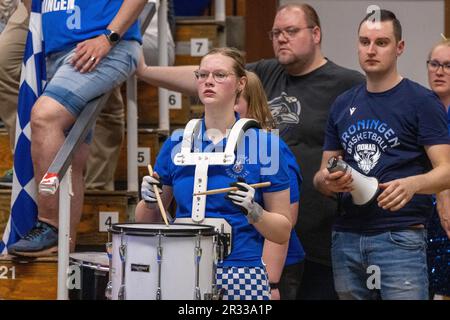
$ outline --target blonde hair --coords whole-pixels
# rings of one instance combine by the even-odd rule
[[[238,78],[244,77],[246,76],[245,67],[245,60],[244,55],[242,52],[235,48],[231,47],[223,47],[219,48],[214,48],[210,50],[207,54],[202,57],[202,59],[207,56],[216,54],[220,54],[227,57],[231,58],[233,61],[233,70]]]
[[[259,78],[255,73],[246,70],[247,78],[247,83],[242,93],[242,97],[246,100],[248,105],[247,114],[247,118],[251,118],[257,120],[260,124],[263,129],[270,130],[274,128],[274,121],[267,101],[267,97],[264,90],[263,86]]]
[[[428,57],[428,59],[430,59],[433,52],[437,47],[443,46],[450,47],[450,39],[445,37],[442,34],[443,38],[444,39],[434,45],[430,51]]]
[[[235,48],[231,47],[221,47],[217,48],[213,48],[206,54],[201,58],[201,63],[206,56],[212,55],[219,54],[232,59],[233,63],[232,67],[237,79],[245,78],[245,84],[247,81],[246,77],[245,62],[245,58],[243,53],[239,50]],[[237,102],[243,90],[237,90],[235,98],[235,103]]]

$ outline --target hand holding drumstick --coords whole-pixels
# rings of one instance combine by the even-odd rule
[[[157,203],[161,214],[164,221],[166,225],[169,225],[166,212],[163,205],[160,194],[162,193],[162,185],[158,178],[157,174],[154,174],[151,165],[148,165],[149,176],[144,176],[141,187],[141,195],[143,200],[148,203]]]

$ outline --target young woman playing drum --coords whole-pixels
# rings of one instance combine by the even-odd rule
[[[226,166],[220,165],[211,165],[208,170],[208,189],[224,188],[232,184],[238,187],[238,191],[229,191],[225,199],[223,193],[207,196],[205,213],[207,218],[223,218],[232,226],[232,251],[218,266],[216,278],[218,286],[224,289],[224,299],[270,299],[268,278],[261,257],[265,239],[281,244],[289,240],[291,229],[289,206],[289,188],[290,182],[287,165],[282,158],[277,137],[263,130],[251,128],[247,130],[255,140],[245,144],[241,154],[237,155],[235,164]],[[199,68],[195,73],[199,98],[205,106],[205,111],[198,143],[199,152],[210,152],[214,150],[222,150],[227,141],[227,129],[231,128],[239,116],[234,111],[235,104],[247,81],[242,55],[236,50],[228,48],[219,48],[211,51],[202,58]],[[157,159],[153,176],[144,177],[142,185],[142,200],[138,205],[136,211],[136,222],[150,222],[158,211],[153,185],[158,185],[165,207],[174,196],[177,203],[176,218],[191,217],[194,184],[195,166],[178,166],[174,164],[173,157],[178,151],[182,137],[178,135],[173,135],[163,144]],[[255,189],[248,185],[267,181],[272,184],[268,187]],[[247,182],[236,182],[238,178]],[[264,154],[269,156],[262,160]],[[254,146],[258,148],[255,153]]]

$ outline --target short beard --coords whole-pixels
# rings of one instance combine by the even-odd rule
[[[290,56],[288,60],[286,58],[284,62],[280,61],[280,57],[277,57],[278,62],[288,71],[288,73],[295,75],[296,74],[302,73],[303,70],[305,70],[307,65],[308,65],[309,61],[308,59],[304,59],[294,56]]]

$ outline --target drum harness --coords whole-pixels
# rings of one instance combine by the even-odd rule
[[[234,124],[229,133],[224,152],[196,152],[194,146],[195,140],[202,141],[200,135],[202,134],[201,129],[202,119],[194,119],[189,121],[184,130],[180,153],[176,154],[173,161],[175,165],[184,166],[190,166],[195,165],[194,187],[193,194],[201,193],[207,191],[208,173],[208,169],[210,165],[221,165],[226,166],[234,164],[236,159],[236,150],[244,135],[246,130],[253,127],[260,128],[259,123],[253,119],[241,118]],[[228,222],[222,218],[205,218],[206,199],[206,195],[193,195],[191,218],[177,218],[176,222],[194,223],[214,226],[218,235],[218,239],[215,252],[215,261],[213,273],[213,280],[215,276],[218,261],[223,261],[223,259],[231,253],[232,247],[232,228]],[[196,263],[198,267],[201,254],[201,247],[196,250]],[[215,279],[213,293],[211,298],[216,299],[217,292]],[[196,279],[197,284],[198,286],[198,279]]]
[[[190,166],[195,165],[194,189],[193,194],[199,193],[207,191],[208,171],[209,165],[222,165],[226,166],[234,164],[236,159],[236,150],[246,130],[253,127],[260,128],[259,123],[252,119],[241,118],[235,123],[230,131],[224,152],[193,152],[195,138],[201,134],[201,119],[194,119],[189,121],[185,128],[180,152],[176,154],[173,161],[175,165],[184,166]],[[222,218],[205,218],[206,199],[206,195],[195,195],[193,198],[191,218],[177,218],[176,222],[192,223],[209,225],[214,227],[218,237],[215,248],[214,266],[212,275],[213,283],[213,289],[211,294],[205,294],[205,298],[215,300],[221,298],[221,294],[217,289],[215,277],[218,261],[223,261],[223,259],[231,253],[232,247],[232,228],[228,222]],[[122,275],[118,295],[119,300],[126,300],[125,283],[126,245],[124,242],[124,234],[122,229],[120,240],[119,252],[122,268]],[[196,271],[195,280],[195,289],[194,298],[200,300],[201,298],[199,280],[199,272],[202,250],[200,243],[201,231],[196,235],[195,258]],[[158,280],[156,298],[157,300],[161,299],[161,267],[162,259],[161,234],[159,234],[158,249]],[[112,271],[112,244],[109,240],[107,246],[107,250],[110,268]],[[105,294],[107,298],[111,298],[112,294],[111,273]]]

